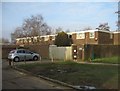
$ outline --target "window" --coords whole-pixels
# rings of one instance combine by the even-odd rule
[[[45,40],[43,41],[48,41],[49,40],[49,36],[45,36]]]
[[[18,50],[17,53],[25,53],[25,51],[23,50]]]
[[[94,32],[90,32],[89,35],[90,38],[95,38],[95,33]]]
[[[28,54],[33,54],[31,51],[27,50],[24,52]]]
[[[20,41],[20,39],[16,39],[16,43],[19,43]]]
[[[43,41],[45,40],[45,37],[40,37],[40,40]]]
[[[27,39],[24,39],[24,42],[27,43]]]
[[[37,42],[37,37],[34,37],[33,41],[36,42]]]
[[[85,33],[78,33],[76,38],[79,39],[84,39],[85,37]]]

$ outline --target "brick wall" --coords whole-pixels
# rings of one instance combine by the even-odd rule
[[[98,39],[98,32],[94,32],[95,35],[94,38],[90,38],[90,32],[87,32],[85,33],[86,37],[86,43],[84,44],[88,43],[86,44],[98,44],[98,40],[96,40],[96,37]]]
[[[99,30],[98,35],[98,44],[113,44],[113,36],[111,39],[110,36],[111,36],[110,33],[104,32],[100,32]]]
[[[28,45],[24,46],[29,48],[28,49],[34,52],[36,52],[40,54],[43,59],[48,59],[49,57],[49,45]]]
[[[118,40],[118,35],[116,34],[114,38],[114,35],[111,39],[111,34],[106,32],[96,31],[95,33],[95,37],[94,38],[90,38],[89,33],[90,35],[90,32],[86,32],[85,34],[85,38],[83,39],[76,39],[77,34],[74,34],[72,35],[73,43],[78,45],[81,44],[113,44],[113,41],[115,41],[116,45],[118,41],[115,40]]]
[[[84,31],[80,31],[82,32],[77,32],[70,34],[72,35],[73,43],[74,44],[78,44],[76,45],[83,44],[116,44],[114,45],[120,44],[120,40],[119,42],[120,38],[120,33],[116,32],[117,33],[113,33],[108,31],[86,31],[88,32]],[[30,42],[30,43],[25,42],[24,44],[29,44],[29,45],[32,44],[36,44],[34,45],[39,44],[39,45],[44,44],[48,44],[49,45],[54,44],[54,37],[53,36],[49,36],[48,40],[44,40],[46,39],[43,37],[39,40],[32,42],[34,43]],[[85,34],[85,38],[83,39],[77,39],[77,34],[79,34],[80,33],[84,33]],[[90,38],[90,33],[94,32],[92,33],[94,33],[94,38]],[[21,41],[21,43],[20,44],[19,42],[15,44],[19,44],[17,45],[22,44],[23,44]],[[112,34],[112,38],[111,36]]]
[[[109,57],[116,56],[120,56],[120,45],[84,45],[84,51],[85,55],[84,53],[85,59],[88,59],[93,57],[96,58]]]
[[[114,45],[118,45],[119,44],[120,46],[120,33],[114,33]]]
[[[120,37],[117,36],[120,36],[120,34],[119,35],[117,34],[115,35],[115,38],[113,34],[111,38],[111,33],[108,32],[95,31],[94,33],[95,33],[95,35],[94,38],[90,38],[90,32],[85,32],[85,38],[84,39],[77,39],[76,37],[77,37],[77,34],[75,33],[72,35],[73,43],[77,45],[80,45],[80,44],[113,44],[113,42],[114,42],[114,44],[119,44],[120,42],[118,43],[118,41],[116,41],[120,39]],[[119,39],[118,38],[119,38]],[[115,42],[114,41],[115,41]]]
[[[41,44],[43,45],[25,45],[24,48],[27,49],[31,50],[32,51],[40,54],[43,59],[48,59],[49,57],[49,45],[45,45]],[[7,58],[8,57],[8,53],[12,50],[17,48],[21,48],[20,47],[19,45],[2,45],[2,58]]]

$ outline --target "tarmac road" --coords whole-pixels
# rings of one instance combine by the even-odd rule
[[[4,60],[2,60],[2,89],[62,89],[64,91],[65,89],[69,89],[69,90],[72,88],[65,87],[54,83],[49,81],[44,80],[40,78],[29,75],[18,71],[13,69],[8,65],[8,61]]]

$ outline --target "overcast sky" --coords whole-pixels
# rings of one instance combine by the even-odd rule
[[[117,29],[116,24],[117,18],[117,14],[114,12],[118,10],[118,3],[116,2],[15,2],[12,0],[14,2],[8,2],[10,0],[5,0],[6,2],[3,2],[0,5],[0,9],[2,6],[2,36],[5,38],[9,38],[10,40],[10,33],[15,31],[15,28],[21,26],[23,22],[24,19],[30,17],[31,15],[35,15],[40,14],[44,17],[44,21],[50,26],[53,28],[62,27],[64,30],[69,29],[72,31],[83,29],[85,27],[89,26],[93,28],[93,29],[97,27],[101,23],[108,22],[109,25],[112,31]],[[95,0],[90,0],[93,1]]]

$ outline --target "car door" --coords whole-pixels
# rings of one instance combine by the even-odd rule
[[[29,50],[25,50],[26,58],[28,60],[32,59],[32,54]]]
[[[25,51],[23,50],[19,50],[18,49],[17,54],[20,59],[21,60],[25,60]]]

